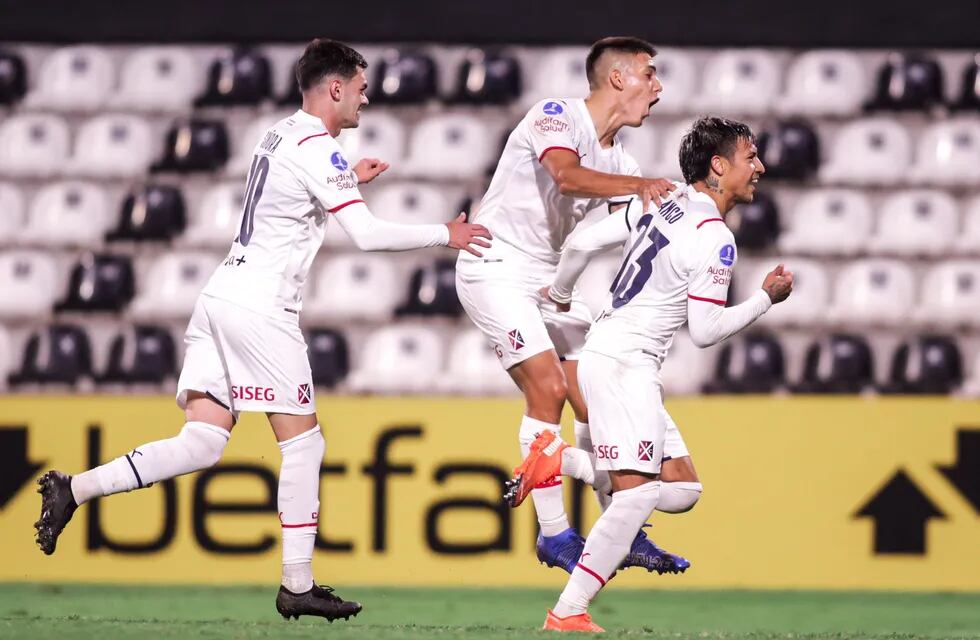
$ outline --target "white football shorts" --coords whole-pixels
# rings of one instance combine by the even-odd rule
[[[584,351],[579,359],[578,378],[580,388],[589,410],[589,424],[592,442],[596,457],[596,468],[600,470],[634,470],[646,473],[660,473],[662,461],[690,455],[681,434],[663,405],[663,390],[656,367],[648,363],[626,362],[592,351]]]
[[[554,267],[510,256],[493,259],[478,259],[467,256],[459,259],[456,266],[456,290],[463,307],[470,318],[489,340],[503,367],[508,369],[539,353],[554,349],[560,358],[570,360],[578,359],[591,323],[591,314],[582,297],[576,292],[569,312],[560,313],[552,301],[544,299],[539,293],[540,288],[553,284],[555,273]]]
[[[236,419],[242,411],[296,414],[311,414],[316,412],[312,378],[305,340],[297,320],[274,318],[221,299],[202,294],[198,299],[185,335],[186,352],[177,390],[177,404],[185,409],[188,391],[197,391],[205,394],[231,411]]]

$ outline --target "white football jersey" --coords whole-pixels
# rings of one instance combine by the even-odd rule
[[[680,185],[660,208],[643,213],[640,199],[632,200],[625,211],[617,212],[629,229],[629,239],[625,245],[623,262],[611,286],[607,301],[590,332],[584,349],[622,359],[651,358],[658,364],[662,362],[677,330],[688,321],[688,300],[692,299],[705,304],[726,305],[732,273],[737,257],[734,238],[712,199],[688,186]]]
[[[323,240],[328,215],[363,200],[358,188],[356,176],[339,145],[317,117],[300,110],[268,129],[256,145],[247,181],[240,229],[225,260],[215,271],[202,293],[233,302],[268,315],[297,314],[302,305],[302,290],[310,267]]]
[[[627,154],[617,137],[610,148],[601,148],[594,124],[583,99],[546,99],[536,104],[510,134],[490,184],[474,221],[487,227],[494,234],[493,248],[483,252],[490,259],[499,252],[513,253],[515,249],[528,257],[552,266],[557,265],[563,245],[576,224],[591,210],[604,203],[604,199],[579,198],[562,195],[554,181],[540,162],[545,154],[556,149],[566,149],[577,153],[583,167],[606,173],[625,175],[641,175],[635,160]]]

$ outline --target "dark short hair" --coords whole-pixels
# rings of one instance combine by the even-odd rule
[[[715,156],[732,157],[740,138],[754,143],[754,135],[748,125],[721,117],[703,116],[694,122],[691,128],[682,139],[679,152],[680,165],[685,182],[691,184],[704,179],[709,175],[711,159]]]
[[[603,54],[608,51],[631,54],[646,53],[652,57],[657,53],[652,44],[640,38],[625,36],[615,36],[601,39],[595,42],[591,47],[586,59],[586,72],[590,88],[596,86],[595,69],[596,63]]]
[[[305,49],[296,66],[295,74],[300,90],[304,92],[317,85],[328,75],[338,75],[348,80],[357,73],[359,68],[365,69],[368,65],[362,55],[352,48],[344,44],[334,40],[323,38],[316,38]]]

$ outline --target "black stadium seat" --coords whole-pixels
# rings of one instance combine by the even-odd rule
[[[125,199],[117,227],[106,235],[108,241],[122,240],[143,241],[170,240],[182,233],[186,226],[186,213],[183,195],[178,187],[167,185],[146,185],[130,192]]]
[[[396,316],[415,315],[439,315],[458,316],[463,310],[456,293],[455,282],[455,259],[439,259],[415,271],[411,277],[407,301],[395,311]]]
[[[341,332],[330,329],[314,329],[309,331],[308,336],[309,356],[314,386],[331,388],[346,378],[350,370],[349,353],[347,341]]]
[[[294,106],[298,108],[302,105],[302,94],[297,81],[295,71],[298,63],[293,65],[288,87],[287,91],[277,100],[277,104],[284,106]]]
[[[479,49],[472,49],[467,54],[465,59],[460,66],[453,101],[457,103],[484,105],[506,105],[518,98],[522,90],[521,74],[518,60],[510,55]]]
[[[865,107],[870,110],[889,110],[893,111],[926,110],[943,104],[943,74],[937,60],[918,54],[896,54],[891,54],[878,73],[875,94]]]
[[[437,89],[436,67],[432,58],[425,54],[414,52],[400,52],[392,50],[381,59],[374,74],[369,97],[374,103],[398,105],[422,104],[436,97]]]
[[[801,121],[787,121],[778,123],[774,129],[766,129],[758,137],[757,145],[759,156],[766,167],[766,178],[782,178],[799,180],[808,178],[816,172],[820,164],[820,148],[818,136],[809,125]]]
[[[747,250],[764,250],[773,245],[778,237],[780,230],[778,210],[773,199],[765,193],[757,192],[754,196],[753,202],[738,205],[726,220],[733,228],[737,246]]]
[[[714,379],[706,384],[704,388],[705,393],[770,393],[783,385],[785,376],[785,367],[782,347],[775,338],[762,334],[752,334],[729,340],[724,346],[717,362]]]
[[[168,131],[163,159],[152,167],[152,171],[174,171],[179,172],[212,171],[219,169],[228,161],[229,155],[228,133],[224,123],[216,120],[193,119],[179,121]]]
[[[83,328],[74,325],[58,324],[33,333],[28,340],[23,355],[21,369],[10,376],[9,380],[12,385],[53,383],[74,384],[83,378],[91,377],[92,371],[91,346],[87,333]]]
[[[0,50],[0,104],[9,105],[17,102],[23,98],[27,90],[27,73],[25,63],[21,57],[11,52]]]
[[[819,340],[810,345],[806,352],[803,377],[800,383],[793,386],[792,390],[797,393],[810,393],[857,394],[873,387],[873,358],[871,349],[868,343],[862,336],[842,334],[832,336],[825,340]]]
[[[248,49],[236,49],[232,53],[223,56],[213,62],[209,70],[206,92],[196,100],[196,106],[219,106],[256,105],[271,97],[271,71],[269,61],[258,52]]]
[[[962,83],[959,98],[953,106],[957,109],[966,110],[980,110],[980,53],[976,53],[964,69],[962,77]]]
[[[177,372],[176,347],[172,336],[166,328],[155,326],[137,326],[130,330],[125,330],[114,337],[110,344],[108,362],[97,382],[106,383],[162,383],[168,378],[175,377]]]
[[[135,294],[134,273],[130,257],[89,253],[82,256],[72,269],[66,299],[55,306],[56,311],[120,311],[131,301]]]
[[[954,339],[946,336],[934,335],[924,335],[901,344],[896,350],[893,356],[889,382],[880,389],[883,393],[900,394],[949,394],[963,382],[963,369],[961,353]]]

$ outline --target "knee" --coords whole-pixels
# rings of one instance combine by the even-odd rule
[[[230,436],[229,432],[219,427],[201,422],[189,422],[184,426],[179,435],[185,444],[185,451],[188,458],[194,461],[196,466],[200,469],[212,467],[221,459],[226,444]]]
[[[567,398],[568,392],[568,388],[567,383],[563,375],[550,375],[539,378],[532,383],[529,388],[528,401],[532,403],[538,403],[548,406],[562,406]]]
[[[703,490],[701,482],[663,482],[661,486],[660,495],[656,510],[667,513],[684,513],[691,510],[699,500]]]

